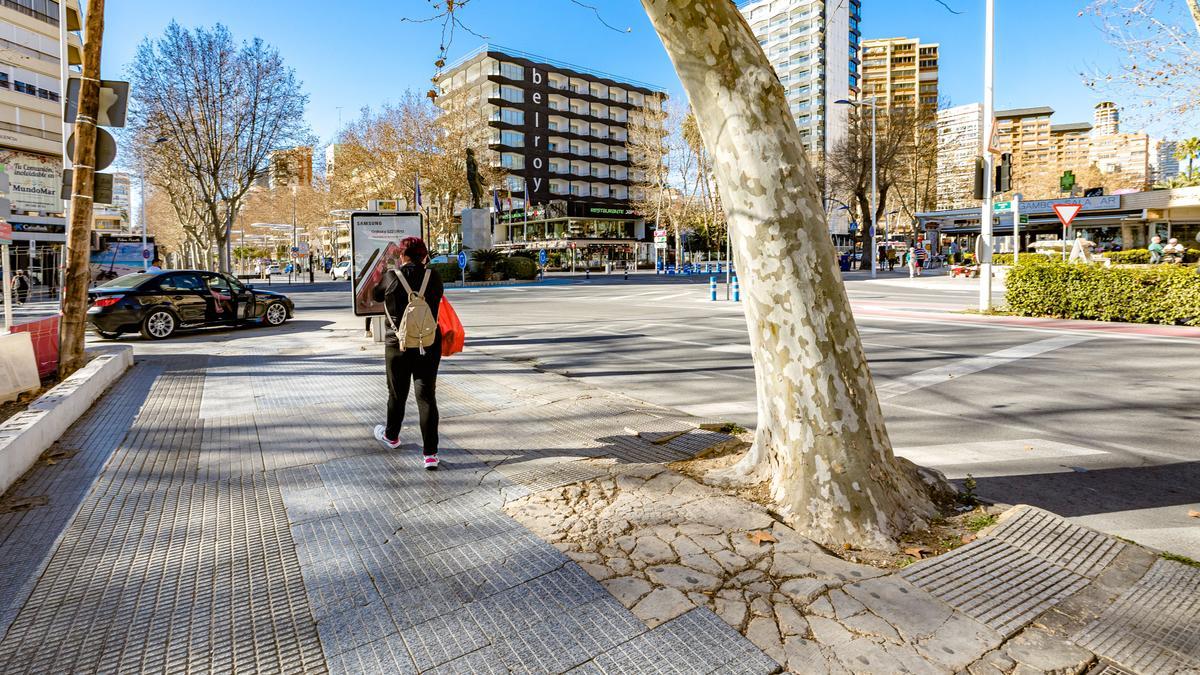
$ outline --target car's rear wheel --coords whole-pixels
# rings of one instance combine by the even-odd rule
[[[151,311],[143,320],[141,330],[143,337],[153,340],[164,340],[174,334],[178,326],[178,321],[176,316],[171,310],[159,308]]]
[[[121,332],[103,331],[104,330],[95,329],[95,333],[99,336],[104,339],[111,340],[119,338],[122,334]]]
[[[278,326],[284,323],[287,318],[287,309],[282,302],[277,301],[270,304],[266,309],[264,315],[266,323],[272,326]]]

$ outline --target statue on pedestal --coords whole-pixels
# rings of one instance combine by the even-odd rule
[[[466,151],[466,170],[467,180],[471,193],[471,198],[472,208],[477,209],[483,208],[484,188],[481,176],[479,174],[478,166],[473,149],[468,148]]]

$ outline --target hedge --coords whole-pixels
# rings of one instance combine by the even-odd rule
[[[1128,249],[1130,250],[1104,252],[1104,257],[1110,259],[1115,264],[1150,264],[1150,252],[1146,249]],[[1194,249],[1186,249],[1183,260],[1187,263],[1192,263],[1200,261],[1200,250]]]
[[[461,280],[461,272],[459,266],[456,262],[452,263],[435,263],[430,266],[439,276],[444,284],[455,283]]]
[[[1184,325],[1200,325],[1200,274],[1193,268],[1171,265],[1139,268],[1065,263],[1058,259],[1035,255],[1023,258],[1006,276],[1006,299],[1010,310],[1019,315],[1091,320]]]
[[[521,256],[512,256],[503,260],[498,269],[504,273],[507,278],[522,280],[532,280],[537,278],[538,270],[538,266],[536,262],[529,258]]]

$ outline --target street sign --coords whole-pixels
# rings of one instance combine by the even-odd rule
[[[571,249],[575,249],[576,247],[576,242],[569,242],[569,248]]]
[[[1012,201],[1005,201],[1003,202],[995,202],[993,205],[993,211],[999,213],[1012,211]]]
[[[1082,208],[1082,204],[1055,204],[1053,207],[1055,213],[1064,227],[1069,227]]]
[[[467,266],[467,257],[465,252],[460,251],[457,256],[457,261],[460,269],[465,269]]]
[[[130,87],[130,82],[101,80],[98,121],[99,126],[114,127],[121,127],[125,126]],[[74,125],[77,114],[81,77],[73,76],[68,79],[67,95],[65,105],[65,123]]]
[[[7,245],[12,243],[13,233],[12,225],[5,220],[0,219],[0,244]]]
[[[93,203],[106,205],[113,203],[113,174],[105,173],[94,173]],[[73,169],[63,169],[62,174],[63,182],[61,188],[61,199],[65,201],[71,199],[73,183]]]
[[[1028,224],[1029,222],[1029,216],[1027,215],[1021,215],[1020,218],[1020,223],[1023,224]]]
[[[151,257],[151,253],[149,247],[143,247],[141,254],[143,259],[148,259]]]
[[[657,229],[653,232],[655,237],[664,237],[668,236],[667,230],[663,229]]]
[[[545,266],[548,261],[548,256],[546,250],[539,250],[539,262],[541,266]]]
[[[95,171],[101,171],[107,168],[115,161],[117,153],[117,144],[112,134],[100,127],[96,127],[96,162]],[[73,160],[74,156],[74,132],[66,141],[66,153],[68,159]]]

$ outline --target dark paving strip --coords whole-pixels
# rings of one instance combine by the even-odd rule
[[[257,433],[250,419],[237,431],[238,450],[259,457],[237,462],[201,462],[206,429],[199,415],[208,358],[172,358],[154,383],[139,414],[67,530],[40,579],[0,645],[0,672],[325,672],[325,665],[278,484],[274,476],[254,469],[263,462],[256,443],[243,446]],[[218,447],[234,441],[213,428],[207,438]],[[96,409],[107,409],[107,399]]]

